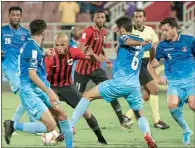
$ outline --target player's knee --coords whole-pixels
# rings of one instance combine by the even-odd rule
[[[85,91],[83,94],[83,98],[88,99],[90,101],[91,101],[95,98],[92,98],[90,92],[89,91]]]
[[[86,110],[86,111],[83,116],[86,120],[87,119],[91,118],[91,114],[89,110]]]
[[[178,104],[177,102],[172,102],[170,103],[169,101],[168,106],[168,108],[171,109],[175,108],[179,105]]]
[[[150,90],[150,95],[158,95],[158,88],[155,84],[154,87],[153,86]]]

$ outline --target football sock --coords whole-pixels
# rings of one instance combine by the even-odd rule
[[[143,117],[138,118],[138,125],[140,129],[141,129],[144,134],[148,132],[149,133],[150,133],[150,129],[149,124],[146,118],[142,116]]]
[[[190,129],[187,123],[184,119],[183,113],[180,109],[179,107],[175,107],[177,108],[169,109],[172,116],[175,120],[180,126],[183,130],[184,128],[184,132],[190,131]]]
[[[41,122],[36,122],[24,123],[14,122],[14,129],[17,130],[18,130],[31,133],[35,134],[36,133],[47,133],[48,131],[47,132],[47,127]]]
[[[150,103],[154,118],[155,123],[158,123],[160,119],[159,111],[158,102],[158,95],[150,95]]]
[[[80,101],[74,110],[73,113],[71,121],[72,126],[73,128],[80,119],[83,115],[87,109],[90,103],[91,102],[87,99],[83,98],[82,97]]]
[[[59,121],[60,126],[62,133],[64,133],[65,140],[65,144],[67,148],[72,148],[73,146],[73,130],[70,123],[69,124],[69,120],[62,120],[64,121]]]
[[[110,103],[116,114],[119,120],[120,124],[122,124],[124,120],[124,118],[122,112],[121,107],[117,99],[115,100],[114,100],[111,102]]]
[[[21,118],[25,111],[25,110],[22,104],[20,103],[16,110],[16,111],[12,119],[13,121],[18,122]]]
[[[86,120],[89,126],[93,131],[98,138],[101,138],[102,136],[101,131],[99,127],[98,123],[95,117],[91,114],[91,118],[87,119]]]

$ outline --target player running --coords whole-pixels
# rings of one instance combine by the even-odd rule
[[[151,75],[154,79],[159,85],[168,85],[168,107],[170,112],[172,116],[179,125],[184,131],[183,138],[183,143],[186,145],[190,144],[190,139],[192,132],[190,128],[184,118],[182,110],[184,105],[184,103],[188,103],[189,107],[194,111],[195,111],[195,58],[195,38],[191,36],[178,34],[177,30],[178,26],[177,22],[175,18],[168,17],[160,22],[162,33],[164,40],[159,43],[156,49],[156,54],[155,58],[152,63],[147,67]],[[164,59],[165,70],[166,80],[164,77],[160,77],[156,74],[154,66],[160,64],[155,60],[159,60]]]
[[[54,52],[54,58],[46,57],[45,60],[47,72],[47,78],[51,85],[51,87],[56,93],[59,97],[60,101],[64,101],[73,108],[75,108],[79,102],[82,97],[81,93],[80,93],[74,85],[72,81],[71,73],[73,64],[75,60],[80,59],[86,59],[90,60],[92,55],[86,55],[78,48],[73,48],[69,47],[69,39],[66,33],[60,32],[62,33],[58,33],[55,37],[55,48],[51,49],[50,50]],[[98,138],[98,142],[102,144],[107,144],[101,132],[100,128],[96,119],[89,111],[86,111],[83,117],[84,117],[90,127],[94,132]],[[63,135],[62,135],[57,138],[57,141],[62,141],[60,140],[64,139]]]
[[[30,29],[32,37],[28,39],[28,40],[23,46],[20,51],[19,63],[20,71],[20,80],[21,84],[20,91],[21,102],[29,115],[43,122],[38,122],[22,123],[9,120],[4,121],[5,133],[5,139],[8,145],[10,143],[10,139],[14,131],[17,130],[23,131],[31,133],[46,133],[52,131],[56,128],[56,123],[53,116],[59,120],[60,127],[63,134],[64,134],[66,147],[73,147],[73,131],[68,120],[68,116],[59,105],[59,99],[57,95],[53,91],[50,87],[50,83],[47,81],[46,72],[43,49],[41,47],[42,42],[44,38],[44,32],[47,26],[44,20],[35,20],[30,23]]]
[[[132,23],[130,18],[126,17],[121,17],[116,21],[117,27],[117,32],[119,36],[119,45],[117,53],[117,57],[115,66],[114,70],[113,79],[107,80],[103,82],[86,92],[84,92],[83,97],[75,109],[73,113],[72,120],[72,126],[74,127],[84,113],[88,107],[91,101],[97,98],[104,98],[108,103],[118,98],[123,97],[126,99],[129,105],[133,110],[137,119],[139,127],[144,134],[144,138],[150,148],[155,148],[157,147],[151,135],[150,130],[149,124],[147,120],[143,115],[143,107],[141,89],[140,91],[139,75],[142,59],[144,52],[152,48],[152,43],[147,44],[144,42],[139,42],[144,40],[132,35],[130,35],[132,30]],[[137,46],[132,46],[132,40],[137,40]]]

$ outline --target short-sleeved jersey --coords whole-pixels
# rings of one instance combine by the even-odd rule
[[[134,27],[133,26],[132,34],[137,35],[139,36],[137,37],[143,38],[145,40],[151,40],[153,44],[154,43],[159,41],[158,38],[158,37],[155,32],[153,28],[149,26],[147,26],[145,25],[143,29],[144,30],[139,31],[141,30],[138,30]],[[146,58],[150,57],[149,56],[149,52],[147,51],[145,52],[143,57]]]
[[[4,67],[9,70],[18,71],[18,56],[20,52],[20,49],[22,46],[27,40],[30,36],[30,35],[29,31],[22,27],[21,26],[17,29],[13,29],[10,25],[5,25],[7,26],[3,26],[1,30],[2,30],[1,35],[1,47],[4,52],[5,50],[5,52],[4,56],[2,60],[2,64],[4,64]]]
[[[100,30],[99,30],[93,25],[85,29],[80,40],[80,43],[85,43],[86,46],[91,46],[92,49],[95,54],[100,55],[103,51],[103,45],[104,45],[107,34],[106,30],[103,28]],[[101,67],[100,62],[91,62],[87,60],[78,60],[78,62],[76,66],[76,72],[81,74],[84,75],[89,75],[95,70]]]
[[[117,80],[128,86],[133,87],[140,87],[139,76],[142,60],[142,59],[144,52],[150,50],[152,46],[152,44],[150,43],[144,46],[131,46],[125,45],[126,40],[130,38],[131,39],[138,41],[142,41],[144,40],[140,38],[132,35],[121,35],[119,39],[119,45],[117,55],[117,57],[114,69],[113,79]]]
[[[72,79],[71,75],[72,67],[74,60],[80,59],[84,59],[85,58],[85,54],[78,48],[69,48],[66,54],[67,55],[62,55],[58,54],[57,50],[55,49],[49,49],[52,50],[55,52],[55,56],[53,58],[47,57],[45,57],[45,61],[47,70],[47,78],[48,80],[51,84],[51,86],[56,87],[68,86],[72,84]]]
[[[69,43],[69,47],[72,48],[78,48],[79,42],[78,42],[73,38],[72,37]]]
[[[29,69],[33,69],[37,71],[37,74],[44,84],[48,87],[49,87],[49,82],[47,81],[46,72],[46,68],[44,60],[44,54],[43,50],[37,42],[33,39],[29,38],[28,40],[23,46],[20,51],[19,59],[20,73],[20,77],[21,85],[26,84],[34,84],[30,78],[29,73]]]
[[[193,55],[195,52],[195,38],[191,36],[185,35],[179,35],[178,39],[177,40],[173,42],[169,41],[161,41],[158,45],[156,49],[156,59],[159,60],[162,58],[166,61],[164,61],[165,69],[165,74],[169,81],[170,80],[178,80],[189,77],[193,77],[193,76],[195,72],[195,59]]]

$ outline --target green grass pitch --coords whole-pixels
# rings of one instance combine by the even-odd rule
[[[130,130],[122,130],[120,126],[117,118],[115,114],[110,105],[103,100],[96,100],[91,103],[90,109],[97,119],[104,135],[109,145],[107,146],[102,146],[97,144],[97,140],[95,135],[89,128],[87,124],[83,118],[78,123],[76,127],[76,135],[74,136],[75,146],[78,147],[105,147],[103,148],[110,147],[124,147],[128,148],[141,147],[147,147],[143,139],[143,133],[138,129],[136,121]],[[161,118],[165,121],[170,125],[170,129],[166,130],[161,130],[153,128],[153,119],[149,102],[145,102],[145,116],[148,118],[153,136],[159,148],[169,147],[173,147],[177,148],[180,147],[184,147],[182,143],[182,131],[180,128],[172,118],[167,108],[166,95],[165,93],[160,93],[159,97],[160,111]],[[49,147],[45,146],[41,143],[41,137],[35,135],[22,132],[17,132],[20,134],[16,136],[12,136],[10,145],[6,145],[4,137],[4,129],[2,124],[2,147],[26,147],[24,148],[31,147]],[[2,92],[2,123],[6,119],[11,119],[12,115],[13,115],[16,108],[19,103],[19,97],[15,95],[10,92]],[[194,132],[195,129],[195,114],[189,109],[187,104],[184,109],[184,113],[186,121],[187,121]],[[62,101],[61,105],[68,113],[70,118],[71,117],[73,109],[71,108]],[[122,97],[120,101],[124,114],[128,109],[128,104]],[[191,145],[187,146],[195,148],[195,139],[192,135]],[[22,117],[22,121],[29,121],[26,115]],[[55,147],[64,147],[63,143],[58,143]]]

